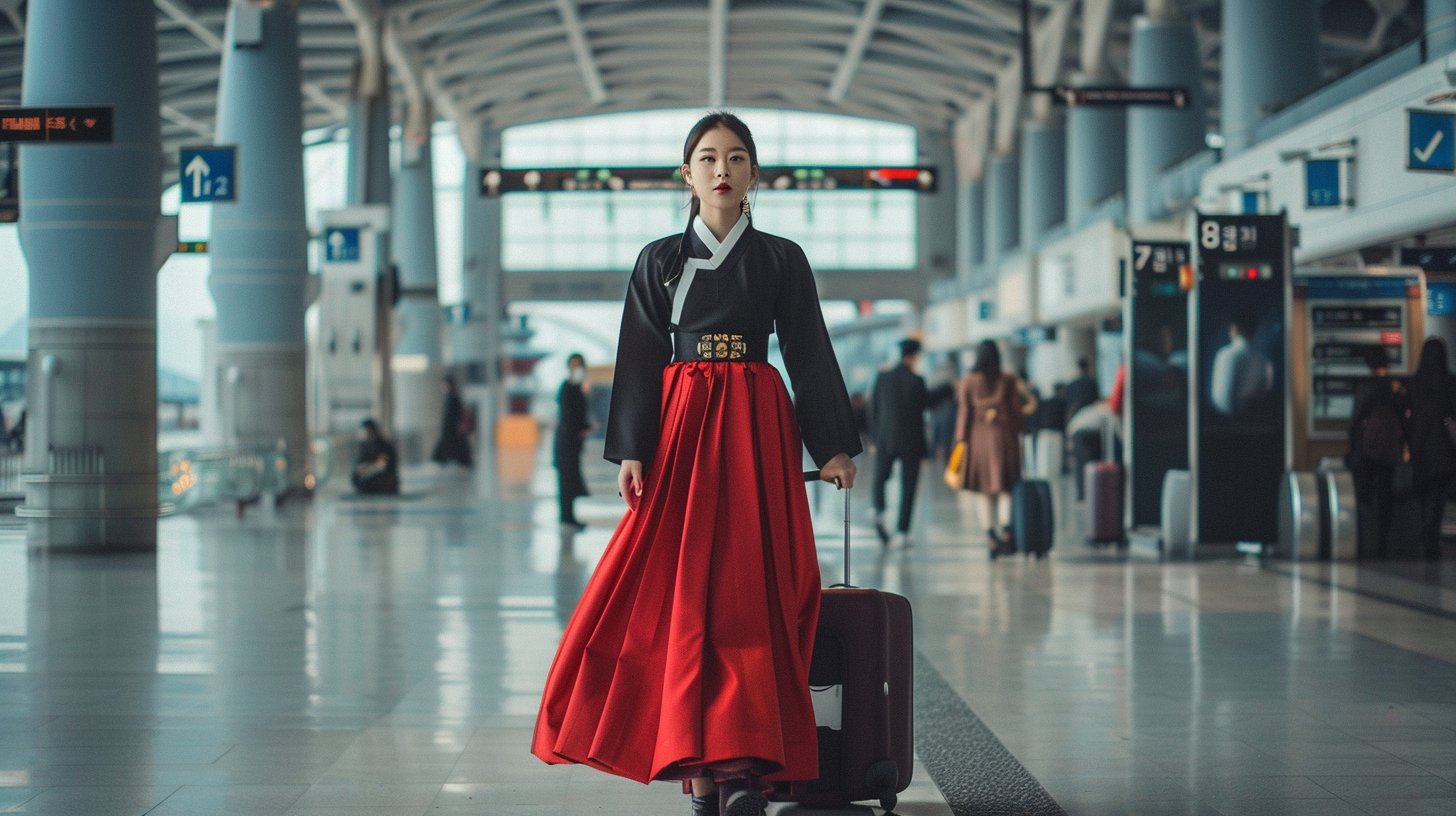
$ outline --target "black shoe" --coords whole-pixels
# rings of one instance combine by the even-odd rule
[[[585,524],[573,519],[569,519],[561,521],[561,525],[576,532],[584,531],[587,527]]]
[[[703,796],[691,795],[692,811],[692,816],[719,816],[720,812],[719,807],[719,797],[716,792]]]
[[[888,547],[890,543],[890,535],[884,526],[882,522],[877,519],[874,524],[876,533],[883,547]]]
[[[745,779],[731,779],[719,783],[719,816],[764,816],[767,803],[752,781]]]

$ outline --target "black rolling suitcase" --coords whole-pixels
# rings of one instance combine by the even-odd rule
[[[769,799],[795,802],[808,807],[844,807],[855,801],[878,800],[883,810],[893,810],[899,793],[909,785],[913,766],[913,639],[911,606],[906,598],[896,594],[849,586],[849,492],[845,490],[845,582],[823,591],[809,679],[818,727],[819,779],[777,784]],[[805,479],[818,479],[818,473],[810,473]]]
[[[1048,481],[1023,479],[1014,485],[1012,491],[1012,534],[1017,552],[1032,555],[1039,559],[1044,557],[1052,547],[1054,534],[1054,520],[1051,488]]]

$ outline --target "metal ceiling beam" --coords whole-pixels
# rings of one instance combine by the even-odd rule
[[[215,52],[220,54],[223,48],[223,39],[200,19],[197,13],[183,0],[154,0],[156,7],[170,18],[187,28],[191,33]],[[313,83],[305,81],[301,87],[305,96],[337,117],[342,119],[348,113],[345,107],[331,98]]]
[[[707,103],[710,108],[720,108],[726,104],[728,23],[729,0],[709,0],[708,32]]]
[[[854,75],[874,34],[884,7],[884,0],[866,0],[860,17],[856,24],[826,95],[827,100],[836,103],[841,102],[845,98]]]
[[[556,4],[570,47],[573,52],[589,97],[595,105],[606,101],[607,93],[601,74],[588,43],[579,15],[576,0],[556,0]]]
[[[204,139],[210,140],[215,136],[213,127],[181,112],[169,105],[163,103],[159,108],[162,118],[176,125],[186,128]]]

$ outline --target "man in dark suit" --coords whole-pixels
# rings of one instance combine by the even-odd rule
[[[927,456],[924,412],[954,395],[950,384],[928,391],[925,380],[914,369],[923,348],[918,341],[908,338],[900,342],[901,358],[898,365],[878,375],[869,404],[869,427],[875,461],[873,492],[876,528],[883,544],[888,546],[892,540],[881,519],[886,507],[885,486],[896,460],[900,460],[902,490],[897,529],[898,543],[907,544],[913,504],[922,462]]]
[[[1100,397],[1098,383],[1092,373],[1091,364],[1087,358],[1083,357],[1078,359],[1077,364],[1079,375],[1066,386],[1066,416],[1067,420],[1083,408],[1097,401]]]

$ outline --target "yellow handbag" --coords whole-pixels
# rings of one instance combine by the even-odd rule
[[[944,476],[945,481],[950,488],[959,490],[964,488],[965,480],[964,466],[966,453],[966,442],[957,442],[951,452],[948,461],[947,467]]]

